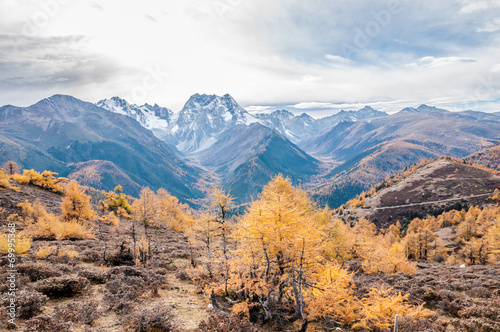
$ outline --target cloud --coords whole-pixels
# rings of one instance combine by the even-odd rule
[[[113,95],[130,95],[132,90],[142,86],[149,69],[159,67],[169,75],[153,90],[148,90],[144,102],[155,103],[174,109],[180,109],[190,95],[196,93],[230,93],[241,105],[272,105],[267,111],[279,105],[298,105],[297,111],[331,112],[341,107],[382,103],[383,110],[390,110],[398,105],[415,105],[442,97],[459,103],[463,100],[480,100],[475,93],[477,89],[491,101],[497,96],[483,87],[500,56],[499,8],[494,1],[466,1],[446,0],[431,2],[400,0],[398,9],[394,11],[387,0],[332,1],[268,0],[205,0],[125,2],[121,0],[68,2],[29,38],[22,34],[24,23],[43,11],[40,0],[0,1],[0,55],[0,105],[20,101],[24,103],[55,93],[67,93],[92,102]],[[149,14],[156,24],[129,24],[138,18],[146,22]],[[346,45],[353,46],[352,52],[342,52]]]
[[[334,63],[347,64],[351,64],[354,62],[351,60],[338,55],[326,54],[325,57],[328,61],[329,60]]]
[[[152,16],[148,14],[146,14],[145,17],[149,20],[156,23],[158,22],[158,20]]]
[[[490,33],[500,31],[500,18],[499,18],[494,19],[494,20],[486,22],[482,27],[478,28],[477,32],[488,32]]]
[[[416,60],[416,61],[407,65],[409,67],[418,67],[433,68],[450,65],[454,64],[465,63],[477,62],[477,60],[468,58],[456,57],[446,57],[436,58],[432,56],[427,56]]]
[[[321,80],[322,78],[323,77],[312,75],[305,75],[301,77],[300,81],[306,83],[316,82]]]
[[[460,13],[468,14],[473,13],[480,12],[493,9],[497,9],[500,8],[500,1],[496,0],[483,0],[479,1],[475,0],[463,0],[462,2],[462,6],[460,10]]]
[[[309,109],[328,108],[333,108],[338,106],[332,103],[316,102],[302,102],[294,105],[291,105],[291,107],[298,109]]]
[[[246,110],[251,113],[270,113],[276,109],[272,106],[263,106],[255,105],[251,105],[245,107]]]

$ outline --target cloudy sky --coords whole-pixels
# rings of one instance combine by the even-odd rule
[[[151,0],[135,1],[113,0],[1,0],[0,5],[0,104],[28,105],[56,93],[67,94],[91,102],[117,95],[137,104],[154,103],[178,110],[193,93],[223,94],[229,93],[243,106],[252,111],[286,108],[298,112],[306,111],[319,115],[344,109],[358,109],[365,105],[390,112],[424,103],[453,110],[470,109],[500,112],[500,0],[424,0],[420,1],[328,0]]]

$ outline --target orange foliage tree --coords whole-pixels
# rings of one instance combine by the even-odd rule
[[[62,214],[61,215],[62,218],[67,221],[75,221],[81,223],[94,219],[95,213],[90,202],[90,197],[84,193],[83,189],[81,188],[75,180],[71,180],[65,187],[63,199],[60,206]]]

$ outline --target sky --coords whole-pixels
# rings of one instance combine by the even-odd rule
[[[250,112],[266,112],[283,108],[298,113],[307,112],[314,116],[331,114],[342,109],[349,110],[369,105],[376,109],[391,112],[423,103],[455,111],[470,109],[491,112],[500,112],[500,0],[424,0],[420,1],[328,0],[146,0],[138,1],[116,0],[1,0],[0,5],[0,105],[9,104],[27,106],[54,94],[68,94],[91,103],[117,95],[139,105],[150,102],[179,111],[192,93],[221,94],[229,93]]]

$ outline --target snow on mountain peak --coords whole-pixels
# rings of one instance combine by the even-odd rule
[[[147,104],[140,106],[128,103],[126,100],[118,97],[111,97],[113,98],[101,100],[97,104],[97,106],[112,112],[129,116],[137,121],[146,128],[152,130],[164,130],[169,126],[173,113],[171,110],[161,107],[156,104],[153,106]]]

